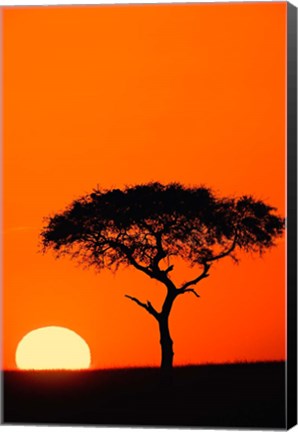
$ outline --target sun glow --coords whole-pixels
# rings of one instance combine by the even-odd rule
[[[32,370],[66,369],[70,370],[85,369],[90,367],[91,360],[91,356],[89,347],[83,338],[73,331],[63,327],[53,326],[36,329],[30,332],[24,336],[17,346],[16,355],[16,364],[19,369]]]

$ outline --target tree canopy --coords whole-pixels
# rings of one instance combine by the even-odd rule
[[[207,187],[185,187],[177,183],[165,185],[158,183],[150,183],[122,189],[104,190],[95,190],[91,193],[76,200],[64,211],[49,218],[41,235],[44,248],[52,248],[58,256],[66,253],[88,266],[95,266],[98,270],[106,268],[116,269],[121,265],[131,265],[151,276],[161,271],[159,265],[164,259],[179,256],[192,265],[210,263],[230,254],[235,260],[237,249],[262,253],[266,249],[274,245],[275,239],[283,234],[284,219],[275,214],[274,208],[250,196],[243,196],[239,198],[219,198]],[[164,273],[170,271],[170,267],[163,269]]]

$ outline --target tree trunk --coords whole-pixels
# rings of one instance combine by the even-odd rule
[[[172,371],[173,363],[173,358],[174,354],[173,349],[173,342],[171,338],[169,329],[168,320],[168,316],[161,316],[159,320],[160,337],[161,353],[161,367],[162,371],[166,372],[170,372]]]

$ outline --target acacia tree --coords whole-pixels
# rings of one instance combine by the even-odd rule
[[[94,267],[98,270],[109,269],[116,271],[120,266],[130,266],[162,284],[167,291],[160,311],[149,301],[144,302],[130,295],[125,296],[150,314],[158,323],[160,334],[161,356],[161,368],[166,371],[171,369],[173,364],[173,344],[169,329],[169,317],[174,301],[187,292],[199,297],[195,288],[198,283],[208,277],[213,264],[227,257],[237,260],[237,251],[262,253],[275,244],[275,239],[282,235],[284,228],[284,219],[275,214],[274,208],[249,196],[245,196],[238,198],[219,198],[206,187],[188,188],[176,183],[165,185],[158,183],[151,183],[126,188],[122,190],[116,189],[105,191],[97,190],[72,202],[66,210],[47,219],[46,224],[41,234],[43,250],[52,249],[57,256],[69,255],[88,267]],[[173,279],[174,261],[178,256],[198,269],[197,277],[180,284]]]

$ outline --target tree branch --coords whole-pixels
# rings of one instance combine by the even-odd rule
[[[146,310],[147,310],[148,313],[152,315],[157,319],[159,318],[159,314],[149,301],[146,303],[141,302],[140,300],[134,297],[129,295],[125,295],[125,297],[131,300]]]
[[[224,251],[218,255],[210,258],[208,258],[204,261],[209,262],[211,262],[225,257],[229,255],[235,248],[237,244],[237,240],[238,236],[237,237],[237,232],[236,232],[231,246],[225,251]]]
[[[113,241],[109,241],[109,244],[116,249],[120,249],[124,254],[131,264],[137,269],[143,272],[149,276],[151,278],[155,278],[155,277],[152,271],[147,267],[143,266],[137,262],[134,258],[132,254],[132,251],[126,246],[124,244]]]
[[[235,248],[237,244],[237,230],[236,232],[233,241],[230,247],[225,251],[213,257],[204,259],[203,263],[202,263],[204,267],[203,272],[196,278],[182,285],[182,287],[178,289],[178,294],[182,294],[186,292],[191,292],[195,293],[194,290],[188,290],[189,285],[190,286],[195,285],[203,279],[208,277],[209,276],[208,272],[212,264],[208,264],[214,261],[225,257],[229,255]]]
[[[172,271],[173,271],[174,267],[174,265],[170,265],[167,269],[164,270],[164,273],[167,274]]]
[[[162,232],[160,231],[158,232],[153,234],[156,240],[156,247],[157,251],[155,256],[153,257],[152,264],[152,268],[157,271],[161,270],[160,269],[159,266],[159,262],[167,256],[167,255],[163,248],[162,241]]]
[[[108,243],[110,246],[121,251],[132,265],[137,269],[141,271],[147,275],[151,278],[157,280],[165,285],[166,285],[167,289],[173,292],[177,290],[174,284],[168,276],[168,273],[173,270],[173,266],[170,266],[164,271],[159,268],[158,263],[161,259],[165,257],[166,255],[162,248],[162,244],[160,243],[161,249],[159,250],[160,254],[155,256],[151,265],[147,266],[143,266],[138,262],[136,260],[133,256],[133,251],[128,247],[122,243],[118,242],[114,240],[109,240]],[[160,236],[160,241],[161,243],[161,234]],[[165,256],[162,255],[165,254]]]
[[[192,293],[198,298],[200,298],[200,295],[193,289],[190,288],[186,289],[182,292],[184,293],[188,292]]]
[[[209,276],[208,272],[211,265],[205,262],[203,271],[198,277],[183,284],[181,288],[178,289],[178,293],[181,294],[188,291],[186,291],[189,286],[194,285],[195,285],[203,279],[208,277]]]

